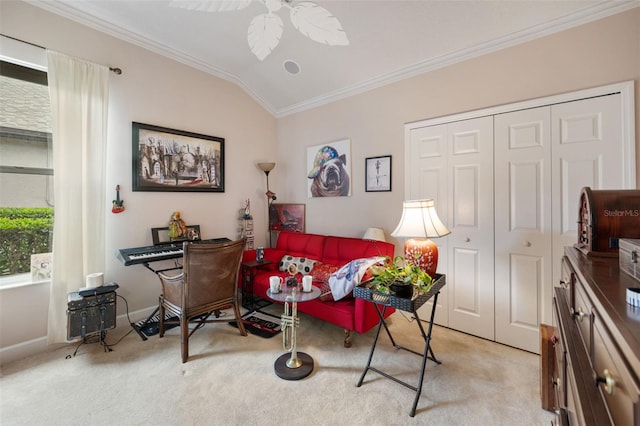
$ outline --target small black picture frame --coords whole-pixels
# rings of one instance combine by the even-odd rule
[[[390,192],[392,189],[392,156],[390,155],[385,156],[369,157],[365,159],[365,192]]]
[[[140,123],[132,122],[132,191],[212,192],[224,192],[225,175],[224,152],[224,138],[200,134]]]

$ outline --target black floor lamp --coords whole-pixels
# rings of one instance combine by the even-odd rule
[[[272,245],[272,235],[270,227],[270,219],[271,203],[276,200],[276,194],[269,189],[269,173],[275,168],[276,164],[275,162],[262,162],[257,164],[258,168],[264,172],[266,176],[267,186],[267,190],[265,194],[268,200],[267,226],[269,234],[269,247],[273,246]]]

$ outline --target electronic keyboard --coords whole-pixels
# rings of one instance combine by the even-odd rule
[[[150,246],[120,249],[116,253],[116,258],[126,266],[141,264],[146,264],[150,262],[175,259],[179,258],[183,256],[183,242],[176,242],[172,243],[161,244]],[[190,243],[205,244],[215,244],[229,242],[232,240],[226,238],[216,238],[212,239],[190,241]]]

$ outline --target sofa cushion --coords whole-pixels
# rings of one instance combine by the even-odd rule
[[[291,265],[295,265],[297,272],[305,275],[310,274],[313,269],[317,261],[304,257],[298,257],[290,255],[284,255],[280,261],[278,269],[281,271],[288,271]]]
[[[322,252],[326,236],[313,234],[303,234],[299,233],[282,231],[278,235],[276,243],[276,248],[283,254],[301,257],[312,258],[310,259],[320,260],[322,256]]]
[[[390,243],[381,241],[367,240],[356,238],[345,237],[327,236],[325,240],[322,257],[316,258],[323,262],[338,265],[343,265],[355,259],[377,256],[386,256],[393,258],[395,249],[394,245]]]

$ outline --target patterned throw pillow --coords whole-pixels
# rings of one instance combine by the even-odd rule
[[[314,267],[312,273],[314,281],[323,282],[327,283],[331,274],[335,272],[339,269],[339,266],[329,264],[321,262],[317,262]]]
[[[331,288],[328,283],[323,281],[320,286],[321,295],[320,296],[320,300],[324,302],[330,302],[334,301],[333,295],[331,291]]]
[[[289,255],[284,255],[279,264],[279,271],[288,271],[289,266],[293,264],[296,266],[298,272],[304,275],[310,273],[314,267],[317,261],[303,257],[296,257]]]

